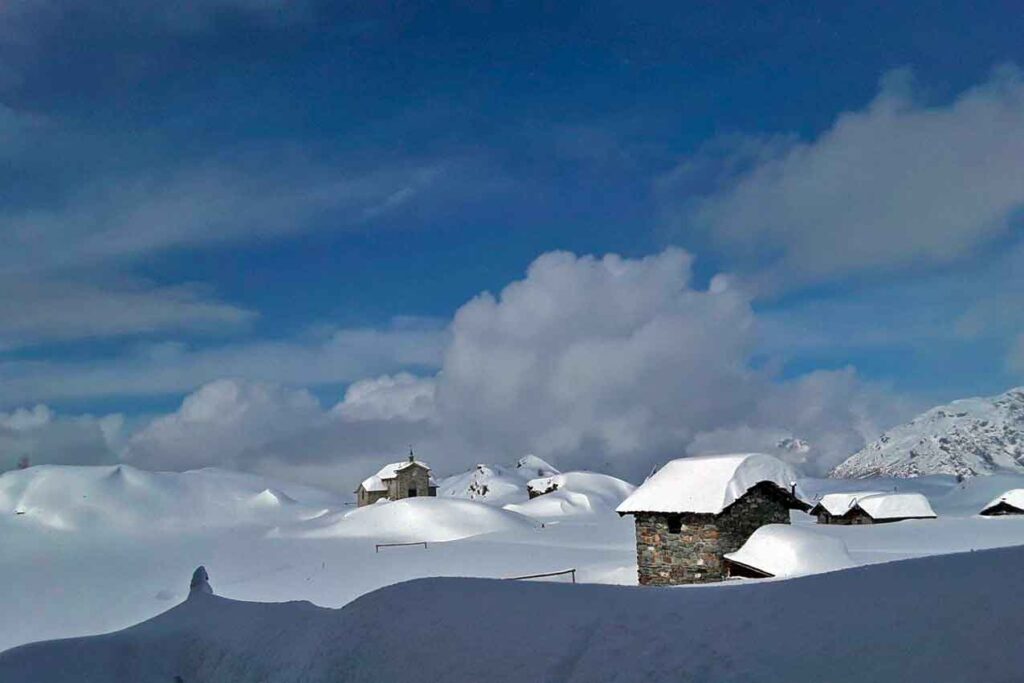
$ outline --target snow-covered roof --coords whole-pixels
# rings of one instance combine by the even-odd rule
[[[1005,503],[1024,512],[1024,489],[1013,489],[1005,492],[988,503],[984,506],[983,511],[993,507],[1001,503]]]
[[[846,492],[830,493],[823,496],[818,503],[827,512],[831,515],[840,516],[849,511],[859,499],[869,496],[882,494],[884,492],[876,491],[859,491],[855,492]]]
[[[738,551],[724,555],[727,559],[777,577],[785,577],[830,571],[853,566],[853,561],[844,542],[840,539],[791,525],[773,524],[758,528]]]
[[[699,456],[676,459],[668,463],[652,476],[616,509],[620,513],[653,512],[718,514],[759,483],[769,482],[788,492],[798,477],[791,467],[775,457],[759,453],[740,454]]]
[[[430,468],[427,463],[417,460],[407,460],[389,464],[380,469],[376,474],[366,479],[361,482],[361,487],[369,492],[382,491],[387,491],[387,486],[385,481],[395,478],[399,472],[412,466],[418,465],[428,470],[429,473]],[[432,476],[430,476],[430,485],[435,486],[437,485]]]
[[[864,497],[857,500],[854,504],[875,520],[912,518],[933,518],[937,516],[932,509],[927,498],[923,495],[918,493],[884,493]]]

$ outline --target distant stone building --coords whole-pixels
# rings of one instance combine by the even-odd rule
[[[768,524],[789,524],[790,509],[806,510],[810,507],[795,496],[795,474],[789,466],[771,455],[751,454],[705,456],[673,460],[652,476],[616,509],[620,515],[631,514],[635,517],[637,550],[638,578],[640,585],[668,585],[722,581],[729,573],[723,555],[738,550],[757,529]]]
[[[884,493],[877,491],[861,491],[857,492],[846,492],[825,494],[812,508],[809,513],[817,518],[817,524],[851,524],[866,523],[861,520],[867,516],[858,510],[854,510],[857,499]]]
[[[897,493],[860,492],[831,494],[826,495],[810,511],[816,516],[819,524],[856,525],[887,523],[917,519],[931,519],[936,517],[926,497],[917,493]]]
[[[358,507],[372,504],[382,499],[395,500],[423,496],[437,496],[437,484],[432,477],[430,468],[426,463],[416,460],[411,451],[408,460],[386,465],[374,475],[364,480],[356,490]]]
[[[979,513],[981,516],[992,516],[1019,515],[1024,514],[1024,489],[1013,489],[1006,492],[988,503]]]

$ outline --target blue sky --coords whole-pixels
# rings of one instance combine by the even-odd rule
[[[780,388],[820,371],[854,373],[858,381],[905,410],[970,394],[996,393],[1020,382],[1024,369],[1024,247],[1021,226],[1024,186],[1021,14],[1013,3],[873,4],[739,3],[580,3],[349,4],[275,0],[190,0],[170,8],[145,0],[92,3],[66,0],[50,3],[13,2],[0,7],[0,256],[0,417],[43,404],[55,415],[44,423],[115,414],[125,421],[100,458],[124,457],[126,443],[206,383],[231,377],[310,393],[325,411],[356,381],[407,372],[426,381],[458,364],[457,311],[480,294],[523,280],[533,259],[556,250],[639,259],[680,247],[693,257],[690,287],[702,293],[721,272],[742,295],[754,322],[736,361]],[[639,448],[646,453],[693,446],[694,434],[771,422],[761,411],[697,429],[686,418],[672,428],[679,437]],[[615,460],[614,439],[585,434],[550,452],[593,450]],[[496,455],[541,447],[509,436]],[[470,449],[461,428],[441,439],[447,449]],[[11,450],[38,448],[40,460],[63,457],[12,436]],[[350,457],[393,448],[385,438]],[[792,418],[775,417],[780,430],[794,432]]]

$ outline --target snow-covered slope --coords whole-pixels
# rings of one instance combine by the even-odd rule
[[[101,467],[52,466],[46,465],[0,474],[0,515],[16,515],[21,526],[32,525],[67,531],[87,530],[151,533],[159,528],[184,531],[206,527],[277,523],[311,517],[330,505],[341,505],[341,500],[330,494],[305,487],[277,483],[257,476],[214,469],[197,470],[181,473],[144,471],[125,465]],[[301,496],[304,502],[300,504],[293,496]]]
[[[538,519],[550,519],[606,513],[613,513],[616,507],[636,489],[634,485],[612,476],[593,472],[577,471],[534,479],[528,483],[528,487],[538,492],[550,491],[523,503],[505,505],[505,509],[517,512]]]
[[[789,683],[793,681],[947,683],[1019,680],[1024,666],[1024,650],[1007,642],[1019,628],[1019,604],[1024,595],[1024,574],[1006,570],[1024,563],[1024,547],[887,563],[801,578],[673,589],[612,587],[466,579],[425,579],[381,589],[335,611],[300,602],[269,604],[238,602],[200,593],[152,620],[117,633],[25,646],[0,654],[0,679],[7,683],[125,683],[192,681],[346,683],[425,681],[516,683],[539,681],[566,683],[714,681],[718,683]]]
[[[1024,473],[1024,388],[1016,388],[996,397],[963,399],[931,409],[903,425],[893,428],[836,467],[830,475],[835,478],[857,478],[880,476],[908,478],[932,474],[947,474],[967,477],[1004,471]]]
[[[512,466],[479,464],[470,470],[446,478],[440,481],[438,491],[440,497],[462,498],[499,506],[528,500],[527,483],[532,479],[560,474],[558,470],[542,459],[533,455],[527,455]]]

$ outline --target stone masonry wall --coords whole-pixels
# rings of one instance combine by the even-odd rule
[[[423,467],[413,466],[399,471],[394,479],[388,481],[388,497],[392,500],[407,499],[409,490],[415,488],[419,497],[432,495],[429,484],[429,471]]]
[[[636,529],[638,564],[638,577],[640,585],[667,585],[721,581],[728,575],[722,556],[738,549],[756,529],[767,524],[789,524],[789,507],[783,496],[766,486],[759,486],[752,489],[719,515],[690,513],[679,515],[655,513],[636,513]],[[670,518],[677,518],[681,528],[678,532],[670,531]]]

